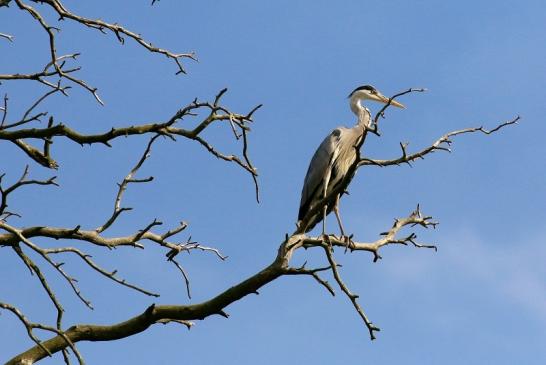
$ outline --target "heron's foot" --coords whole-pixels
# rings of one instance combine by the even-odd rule
[[[331,251],[333,251],[333,247],[331,242],[330,235],[326,234],[327,233],[322,233],[321,236],[322,241],[326,243]]]
[[[345,252],[344,250],[345,254],[349,248],[352,252],[355,248],[355,245],[353,239],[352,241],[353,234],[352,234],[348,236],[346,235],[342,235],[341,238],[344,241],[345,245]]]

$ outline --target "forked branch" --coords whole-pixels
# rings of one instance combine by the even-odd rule
[[[96,233],[101,233],[107,229],[112,225],[122,212],[132,210],[132,208],[126,207],[121,207],[121,203],[123,195],[129,183],[144,183],[153,181],[153,176],[141,179],[135,179],[134,176],[146,160],[150,155],[151,147],[154,142],[160,135],[158,134],[153,137],[149,141],[145,150],[142,156],[137,163],[118,186],[118,192],[114,204],[114,209],[112,214],[103,225],[95,229]]]
[[[258,173],[251,161],[248,154],[248,132],[253,121],[253,115],[262,105],[258,105],[245,114],[234,113],[219,103],[228,89],[223,89],[216,96],[213,102],[201,102],[196,99],[191,103],[175,112],[170,118],[163,122],[156,122],[117,128],[112,128],[107,132],[96,134],[82,134],[62,123],[55,123],[51,117],[48,126],[41,128],[30,128],[9,130],[6,126],[0,128],[0,140],[7,140],[13,142],[33,160],[43,166],[50,168],[58,168],[57,162],[51,157],[49,147],[55,138],[66,138],[81,145],[103,144],[111,147],[111,142],[117,138],[144,134],[161,135],[174,139],[179,136],[198,142],[217,158],[234,163],[241,167],[251,175],[255,186],[257,200],[259,200],[257,179]],[[242,136],[241,158],[235,154],[225,154],[219,151],[209,142],[201,136],[204,130],[217,123],[225,124],[236,131],[237,140]],[[206,112],[205,116],[200,120],[194,128],[188,129],[176,127],[177,123],[187,118],[194,118],[201,112]],[[29,114],[43,99],[55,92],[67,89],[57,85],[55,90],[50,92],[43,96],[28,109],[25,115]],[[40,150],[30,145],[26,140],[36,140],[44,142],[44,149]],[[33,121],[24,116],[17,124],[18,126]],[[42,112],[39,116],[46,115]]]
[[[401,151],[401,155],[399,158],[387,160],[363,158],[359,161],[358,166],[373,165],[381,167],[404,164],[409,164],[414,161],[422,159],[429,154],[439,151],[451,152],[450,145],[451,147],[452,142],[451,138],[458,135],[476,133],[481,133],[488,135],[494,133],[507,126],[517,124],[520,119],[520,115],[512,119],[501,123],[489,130],[484,128],[482,126],[463,129],[450,132],[442,136],[429,146],[417,152],[410,154],[407,153],[407,143],[400,143]]]
[[[42,71],[31,73],[13,73],[0,75],[0,80],[33,80],[49,87],[56,88],[50,79],[56,77],[68,80],[90,92],[99,103],[103,104],[96,87],[90,86],[85,80],[77,78],[73,74],[81,69],[77,67],[68,69],[64,68],[66,58],[76,58],[77,54],[61,56],[57,55],[57,33],[62,30],[57,27],[50,25],[42,13],[22,0],[13,0],[19,9],[29,14],[44,30],[48,37],[50,62],[46,65]],[[181,60],[186,59],[196,60],[195,53],[175,53],[169,50],[157,47],[138,34],[117,23],[111,23],[98,19],[91,19],[75,13],[67,9],[60,0],[43,0],[34,2],[45,4],[57,14],[59,21],[67,19],[89,28],[105,33],[110,30],[123,45],[126,36],[133,40],[149,52],[162,55],[174,61],[177,67],[177,74],[186,73]],[[14,37],[8,34],[0,33],[0,37],[12,42]],[[8,5],[12,0],[1,0],[0,7]]]
[[[161,54],[174,61],[178,68],[177,74],[182,73],[186,73],[180,60],[183,59],[187,59],[196,60],[194,53],[176,53],[155,46],[150,42],[146,40],[140,35],[116,23],[109,23],[99,19],[91,19],[74,13],[70,11],[58,0],[43,0],[42,2],[51,6],[58,15],[60,20],[69,19],[89,28],[97,30],[104,34],[106,29],[107,30],[111,31],[122,45],[125,41],[124,36],[132,39],[147,50],[153,53]]]

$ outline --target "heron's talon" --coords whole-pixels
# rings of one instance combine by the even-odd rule
[[[323,233],[321,236],[322,241],[328,245],[330,251],[333,251],[333,248],[332,243],[330,237],[330,235]],[[335,239],[335,236],[334,237]]]
[[[349,248],[352,252],[355,248],[355,245],[353,240],[352,239],[353,235],[352,234],[348,236],[346,235],[342,235],[342,238],[345,244],[345,251],[346,253]]]

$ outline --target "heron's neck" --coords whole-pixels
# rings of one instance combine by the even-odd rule
[[[350,103],[350,107],[353,112],[357,117],[357,125],[365,127],[365,126],[369,126],[369,125],[371,121],[371,115],[368,109],[361,104],[361,99],[357,98],[351,98]]]

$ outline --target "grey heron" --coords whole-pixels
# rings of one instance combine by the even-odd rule
[[[333,130],[322,142],[312,157],[305,177],[302,191],[298,217],[298,226],[305,232],[312,230],[316,224],[322,220],[322,234],[325,235],[325,218],[333,209],[341,232],[341,236],[348,240],[345,234],[338,209],[340,196],[343,192],[336,195],[334,204],[327,204],[321,210],[315,210],[313,217],[305,217],[313,208],[344,180],[354,162],[358,156],[356,148],[363,137],[366,127],[371,127],[372,118],[369,110],[361,104],[362,100],[372,100],[391,105],[401,108],[405,108],[402,104],[386,97],[370,84],[355,88],[349,95],[350,109],[357,117],[357,124],[351,128],[340,126]],[[306,218],[304,227],[300,226],[304,218]]]

